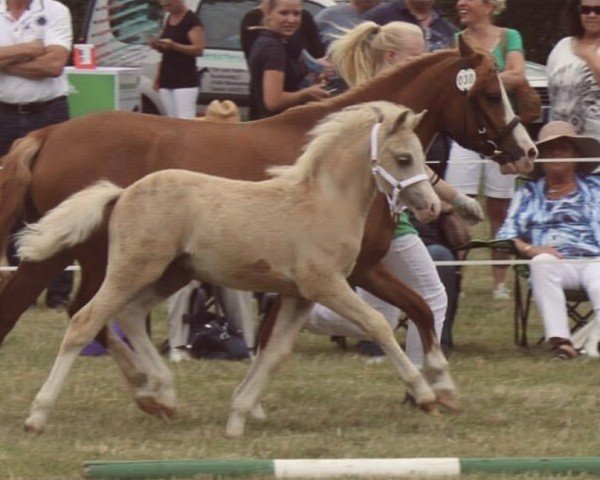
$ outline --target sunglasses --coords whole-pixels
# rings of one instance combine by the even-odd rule
[[[596,15],[600,16],[600,6],[590,6],[580,5],[579,10],[580,14],[585,15],[589,15],[593,12]]]

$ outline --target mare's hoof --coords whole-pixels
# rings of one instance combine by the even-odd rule
[[[436,391],[436,403],[441,406],[453,412],[459,412],[460,408],[459,404],[455,396],[453,391],[447,390]]]
[[[151,397],[137,397],[135,400],[139,408],[146,413],[157,416],[167,421],[175,415],[176,409],[160,403]]]

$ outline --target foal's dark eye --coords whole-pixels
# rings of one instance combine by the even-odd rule
[[[396,157],[397,162],[401,165],[409,165],[411,164],[413,159],[411,154],[407,153],[403,153],[405,154],[401,154]]]

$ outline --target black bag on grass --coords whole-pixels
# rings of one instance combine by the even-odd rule
[[[191,356],[195,358],[241,360],[249,357],[247,346],[240,332],[231,325],[227,319],[223,308],[218,287],[203,284],[192,292],[188,313],[184,316],[183,321],[191,326],[186,347]]]

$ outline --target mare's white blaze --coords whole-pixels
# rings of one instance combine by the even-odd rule
[[[537,156],[537,148],[523,125],[520,123],[513,129],[512,134],[516,142],[525,154],[522,158],[515,162],[518,173],[529,173],[533,168],[533,158],[527,157],[527,152],[535,151],[535,156]],[[506,90],[498,76],[498,79],[502,96],[505,114],[504,119],[506,125],[516,116]]]

